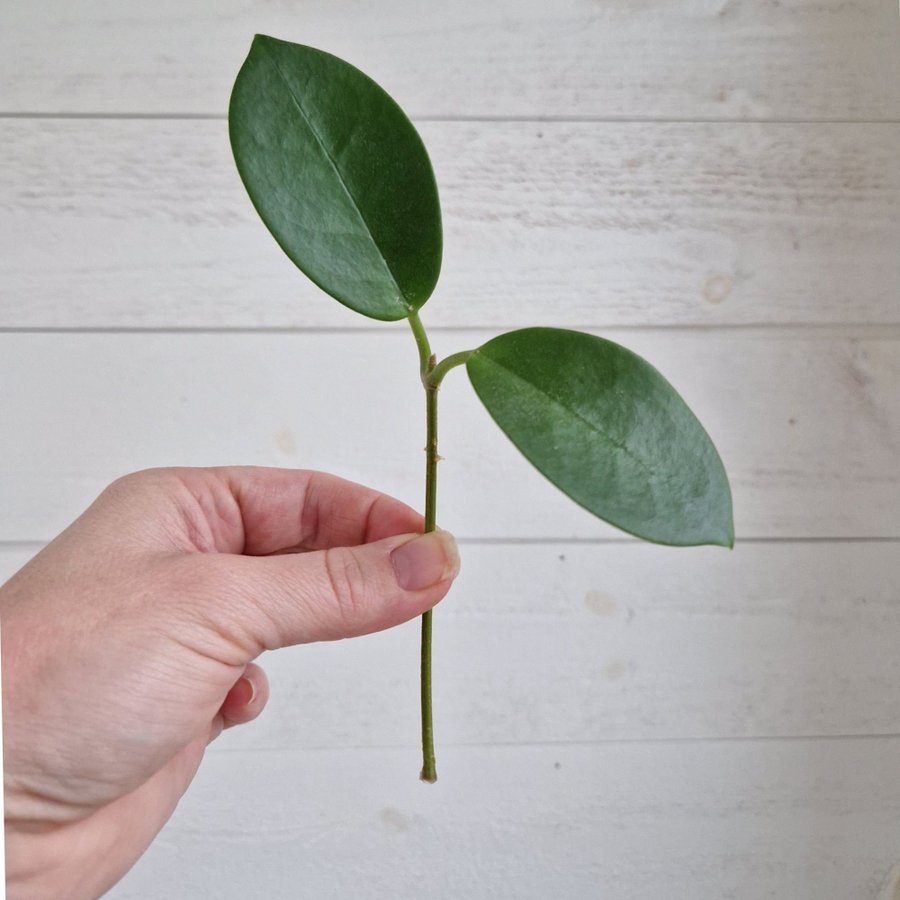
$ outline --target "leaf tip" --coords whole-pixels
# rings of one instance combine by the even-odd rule
[[[734,550],[735,540],[735,536],[733,519],[730,515],[728,520],[725,524],[719,536],[715,539],[710,541],[711,544],[723,547],[730,550]]]

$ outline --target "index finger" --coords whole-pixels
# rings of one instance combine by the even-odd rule
[[[212,470],[237,503],[243,528],[243,553],[250,555],[267,555],[278,552],[327,549],[333,547],[365,544],[395,535],[423,531],[423,517],[401,501],[372,489],[329,474],[315,471],[246,467],[226,467]]]

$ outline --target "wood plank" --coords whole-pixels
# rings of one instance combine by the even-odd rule
[[[422,132],[432,152],[444,200],[446,241],[443,281],[424,315],[433,325],[499,327],[543,323],[572,326],[899,322],[900,274],[900,125],[449,123],[424,123]],[[0,259],[0,327],[343,327],[366,322],[322,294],[288,261],[260,223],[236,175],[222,121],[0,121],[0,236],[7,251]]]
[[[211,752],[174,817],[137,868],[108,896],[113,900],[143,900],[151,896],[195,898],[295,897],[301,884],[304,897],[412,898],[435,897],[598,898],[602,900],[645,900],[649,897],[820,900],[896,897],[900,817],[900,738],[879,740],[757,742],[484,748],[464,748],[444,753],[440,780],[432,787],[418,783],[415,752],[379,750],[264,754]]]
[[[688,551],[642,545],[462,545],[463,569],[449,598],[436,610],[434,676],[436,735],[440,748],[479,745],[826,735],[876,735],[896,731],[900,716],[899,623],[895,614],[900,598],[900,545],[894,542],[742,544],[731,554],[709,548]],[[273,692],[266,713],[251,728],[239,729],[229,743],[242,750],[266,751],[355,747],[415,747],[418,739],[418,622],[359,640],[293,648],[263,657]],[[0,548],[0,582],[24,561],[22,551]]]
[[[359,2],[270,3],[263,0],[198,0],[190,4],[161,0],[152,6],[119,0],[93,0],[71,7],[21,3],[6,4],[0,38],[0,83],[4,84],[3,112],[225,113],[230,87],[255,31],[321,47],[351,60],[386,86],[408,110],[419,116],[520,116],[709,118],[900,119],[900,65],[896,51],[900,28],[894,2],[848,4],[839,0],[791,0],[774,6],[747,0],[694,0],[678,3],[608,0],[602,4],[565,0],[549,5],[541,0],[494,3],[454,0],[437,5],[404,0],[376,7]]]
[[[414,342],[401,325],[372,332],[275,334],[0,334],[0,384],[9,386],[0,398],[3,515],[0,519],[0,540],[45,540],[77,514],[109,480],[130,470],[157,465],[265,464],[321,468],[380,487],[416,505],[421,502],[423,413]],[[649,360],[677,387],[715,439],[733,482],[738,537],[900,537],[900,416],[900,341],[890,335],[842,337],[829,332],[619,332],[615,338]],[[462,537],[603,538],[622,536],[570,502],[519,456],[483,410],[461,371],[451,374],[442,391],[442,468],[441,523]],[[440,356],[482,344],[490,332],[447,331],[433,345]]]

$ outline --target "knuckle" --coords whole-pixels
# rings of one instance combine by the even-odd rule
[[[157,488],[161,485],[171,483],[176,480],[178,470],[170,468],[149,468],[128,473],[116,479],[105,488],[100,497],[115,500],[132,497],[150,488]]]
[[[138,478],[141,473],[130,473],[116,479],[105,487],[101,494],[99,499],[103,501],[117,501],[133,494],[139,482]]]
[[[324,551],[325,567],[331,590],[335,600],[338,612],[344,625],[351,630],[357,627],[365,618],[367,603],[365,585],[362,569],[356,554],[349,548],[334,548]]]

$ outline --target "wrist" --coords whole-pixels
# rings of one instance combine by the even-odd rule
[[[22,830],[7,819],[5,823],[6,863],[6,886],[8,900],[37,900],[41,898],[59,898],[80,896],[72,891],[74,880],[69,872],[69,879],[61,877],[67,874],[52,839],[53,833],[34,833]]]
[[[86,845],[86,835],[78,822],[39,831],[8,818],[5,822],[7,900],[95,900],[113,885],[124,872],[111,878],[105,861],[98,861],[92,847]]]

